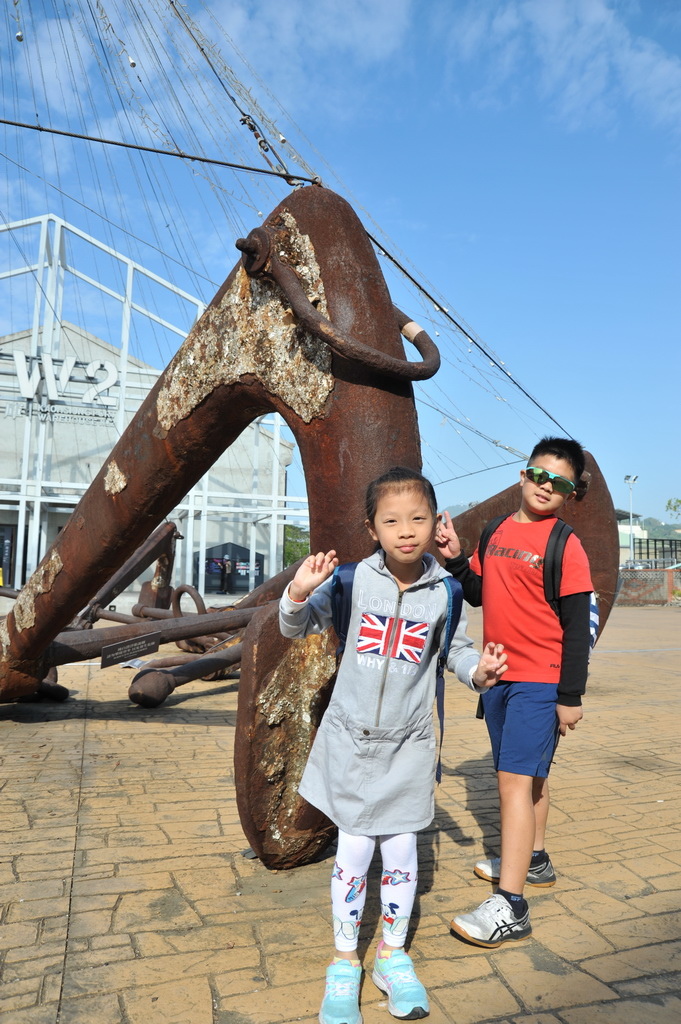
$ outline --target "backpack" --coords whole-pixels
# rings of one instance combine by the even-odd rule
[[[543,582],[545,598],[556,614],[559,615],[559,602],[563,555],[569,535],[574,532],[572,527],[557,517],[548,539],[543,564]],[[478,545],[478,556],[482,570],[486,550],[490,539],[501,523],[509,516],[501,515],[490,520],[482,530]],[[590,648],[593,649],[598,635],[599,623],[599,612],[595,593],[592,591],[590,595],[589,625],[590,633]],[[482,698],[478,703],[477,718],[484,717]]]
[[[437,660],[436,681],[436,701],[440,732],[438,760],[436,768],[436,782],[441,782],[442,771],[441,756],[444,728],[444,674],[447,656],[453,635],[460,618],[463,602],[463,593],[461,585],[451,575],[441,578],[447,592],[447,615],[441,634],[440,652]],[[341,564],[334,570],[331,593],[332,613],[332,623],[339,640],[337,651],[337,659],[342,656],[346,643],[351,611],[352,587],[358,562]]]

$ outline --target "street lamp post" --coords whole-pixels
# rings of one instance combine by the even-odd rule
[[[630,542],[630,560],[633,564],[634,558],[634,548],[633,525],[633,486],[638,479],[638,475],[625,475],[624,482],[628,484],[630,493],[629,514]]]

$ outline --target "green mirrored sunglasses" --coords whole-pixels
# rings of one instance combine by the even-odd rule
[[[550,482],[554,491],[558,493],[568,495],[575,489],[575,484],[567,478],[540,468],[530,466],[525,469],[525,475],[531,482],[540,486],[548,482]]]

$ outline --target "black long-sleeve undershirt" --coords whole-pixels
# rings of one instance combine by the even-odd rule
[[[564,706],[579,706],[586,687],[590,646],[589,620],[590,610],[590,594],[585,592],[562,596],[558,601],[558,615],[563,631],[561,669],[558,687],[558,703]],[[464,596],[467,602],[474,607],[480,607],[482,603],[482,578],[471,569],[468,558],[462,553],[455,558],[446,560],[445,567],[462,585]]]

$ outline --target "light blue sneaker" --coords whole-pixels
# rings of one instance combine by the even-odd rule
[[[425,988],[417,979],[411,958],[402,950],[396,950],[387,958],[376,957],[372,977],[373,981],[379,989],[388,995],[388,1007],[391,1015],[402,1019],[415,1020],[426,1017],[429,1013],[429,1002]]]
[[[326,989],[319,1015],[319,1024],[362,1024],[363,1020],[359,1007],[359,991],[362,969],[360,965],[354,966],[347,960],[341,960],[337,963],[331,964],[326,970]]]

